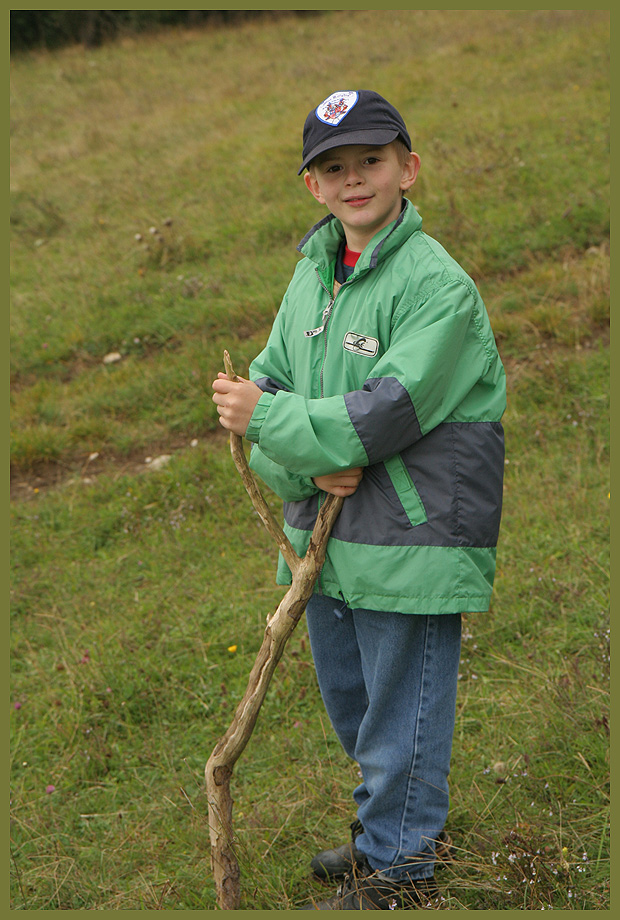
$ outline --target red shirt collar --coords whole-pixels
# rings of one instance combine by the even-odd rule
[[[345,243],[345,250],[343,260],[343,264],[349,267],[355,267],[356,264],[361,254],[357,252],[351,251]]]

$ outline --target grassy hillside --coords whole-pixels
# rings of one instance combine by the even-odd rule
[[[428,233],[437,236],[475,278],[487,305],[508,375],[506,490],[496,589],[490,614],[466,618],[448,826],[459,850],[456,864],[443,870],[445,909],[608,910],[608,677],[609,16],[607,11],[398,11],[350,11],[129,39],[95,49],[15,55],[11,61],[12,797],[12,909],[214,909],[202,774],[206,759],[235,710],[261,638],[264,620],[282,593],[272,584],[275,554],[239,483],[209,395],[227,347],[240,374],[263,344],[296,260],[295,245],[321,212],[297,176],[302,122],[311,106],[336,88],[372,87],[394,101],[410,127],[423,167],[411,195]],[[353,816],[349,794],[357,771],[341,752],[321,707],[303,622],[293,637],[233,782],[245,909],[293,910],[321,888],[308,880],[307,862],[316,850],[343,840]],[[165,454],[172,458],[160,469],[146,460]],[[342,47],[365,50],[361,64]]]

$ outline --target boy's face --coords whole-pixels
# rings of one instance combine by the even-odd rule
[[[397,151],[396,145],[392,143],[384,146],[347,145],[335,148],[317,157],[304,177],[307,187],[318,202],[325,205],[343,223],[348,247],[353,251],[361,252],[376,233],[397,218],[401,210],[402,193],[414,184],[419,169],[420,161],[418,154],[411,153],[404,164]]]

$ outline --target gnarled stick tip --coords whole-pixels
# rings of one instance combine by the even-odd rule
[[[238,378],[234,370],[230,356],[228,351],[225,348],[223,355],[225,370],[229,379],[233,380],[237,380]]]

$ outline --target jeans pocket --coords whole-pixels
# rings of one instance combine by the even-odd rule
[[[428,519],[424,505],[408,470],[400,454],[398,454],[383,463],[398,497],[412,526],[416,526],[426,523]]]

